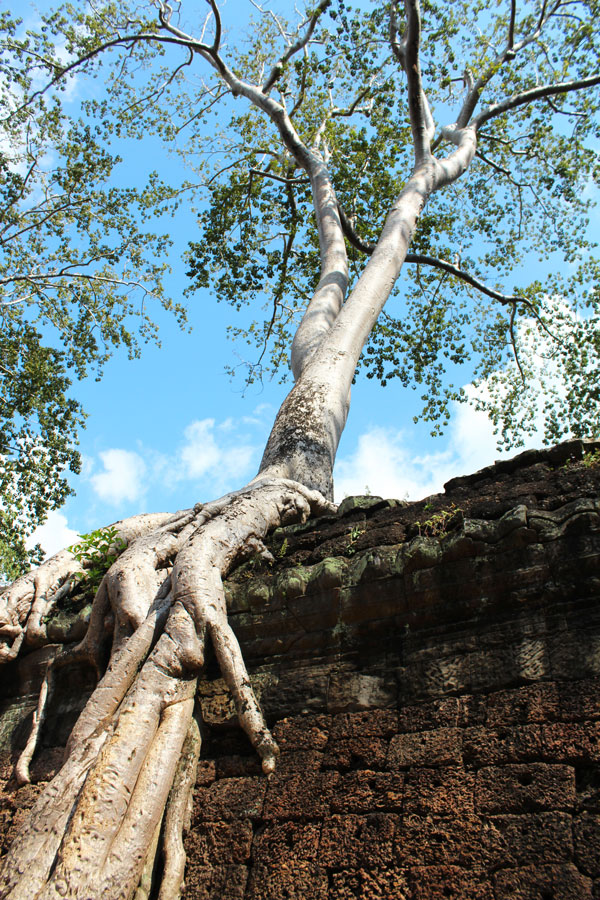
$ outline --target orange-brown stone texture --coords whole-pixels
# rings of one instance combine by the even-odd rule
[[[413,505],[369,497],[346,500],[335,517],[277,530],[271,537],[272,565],[250,560],[233,572],[228,586],[231,617],[264,709],[282,752],[276,773],[267,779],[244,735],[238,730],[226,689],[211,663],[199,694],[203,744],[187,846],[186,900],[459,900],[581,900],[600,897],[600,457],[597,446],[571,442],[545,452],[533,451],[448,484],[445,492]],[[46,651],[31,653],[4,673],[0,727],[5,777],[0,810],[1,852],[41,787],[60,763],[61,747],[92,683],[88,672],[72,673],[57,693],[33,774],[40,782],[17,791],[9,778],[10,763],[23,742]]]

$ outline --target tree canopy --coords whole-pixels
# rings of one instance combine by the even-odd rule
[[[64,100],[70,81],[60,77],[68,49],[64,36],[65,13],[44,17],[38,31],[28,31],[6,11],[0,17],[1,140],[0,155],[0,457],[0,564],[5,575],[15,577],[37,555],[26,552],[24,539],[50,510],[61,505],[69,491],[66,472],[79,472],[77,434],[84,421],[83,409],[71,392],[71,379],[84,377],[92,368],[98,378],[113,349],[123,346],[131,356],[139,353],[141,341],[158,338],[151,314],[154,300],[184,321],[184,309],[165,296],[162,285],[168,236],[149,232],[145,220],[175,204],[177,193],[154,175],[146,185],[119,187],[114,183],[121,157],[109,151],[100,123],[93,124],[83,113],[74,118]],[[43,88],[54,80],[52,93]]]
[[[233,316],[230,334],[245,346],[246,379],[288,375],[291,341],[319,274],[320,250],[310,180],[270,110],[254,102],[249,86],[282,107],[299,141],[324,153],[348,245],[349,287],[353,286],[412,167],[413,146],[399,12],[391,5],[357,6],[333,0],[308,10],[303,21],[291,23],[275,10],[255,4],[246,38],[231,43],[217,4],[160,3],[156,9],[104,3],[91,9],[67,5],[43,18],[40,30],[27,32],[7,14],[3,14],[3,254],[1,275],[3,332],[2,407],[4,442],[2,552],[13,575],[24,559],[23,536],[67,495],[66,470],[77,471],[76,437],[83,413],[69,391],[69,369],[78,377],[104,363],[116,345],[139,353],[130,319],[139,314],[142,339],[156,335],[143,298],[149,294],[170,307],[161,285],[168,238],[146,232],[147,217],[175,205],[184,193],[199,204],[198,229],[185,253],[190,292],[205,288],[243,317]],[[477,128],[477,148],[467,176],[433,192],[418,222],[403,272],[364,349],[358,368],[383,385],[396,378],[421,397],[422,415],[438,434],[448,421],[450,400],[473,400],[491,416],[504,443],[517,445],[544,422],[546,440],[597,434],[598,266],[589,226],[599,181],[595,3],[482,3],[424,4],[419,64],[434,151],[451,146],[452,129],[467,123]],[[172,190],[155,174],[145,186],[115,187],[114,174],[121,157],[109,151],[110,142],[146,141],[151,133],[174,150],[194,172],[194,181]],[[102,88],[89,93],[77,120],[65,112],[64,95],[72,75],[94,77]],[[60,397],[61,416],[50,409],[44,396]],[[466,395],[461,386],[473,378],[483,389]],[[26,334],[16,359],[10,335]],[[43,377],[29,377],[44,358]],[[31,481],[34,453],[39,479]]]
[[[422,394],[423,414],[437,430],[448,418],[448,400],[462,397],[459,385],[471,376],[486,383],[478,401],[492,416],[507,444],[516,443],[539,425],[538,406],[544,415],[547,440],[596,433],[598,421],[596,388],[598,265],[589,226],[598,184],[597,9],[595,3],[431,3],[423,4],[420,69],[433,151],[445,155],[456,130],[468,124],[477,130],[477,148],[467,175],[432,193],[418,222],[404,271],[365,348],[360,367],[384,384],[395,377]],[[275,10],[255,4],[247,39],[231,46],[216,3],[200,28],[197,6],[163,3],[146,18],[109,5],[87,16],[80,12],[68,35],[75,43],[77,28],[87,35],[89,61],[109,50],[112,70],[105,97],[88,105],[88,114],[110,119],[111,130],[142,139],[151,130],[173,146],[198,173],[204,204],[187,257],[192,289],[209,287],[220,301],[251,309],[251,324],[232,320],[231,335],[248,343],[248,378],[287,373],[291,340],[320,268],[320,253],[309,178],[277,122],[277,113],[251,95],[257,89],[284,110],[300,142],[323,152],[339,205],[348,246],[351,288],[414,164],[400,12],[389,5],[355,7],[336,0],[309,9],[303,22],[290,23]]]

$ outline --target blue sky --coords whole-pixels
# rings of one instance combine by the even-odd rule
[[[81,437],[82,474],[71,481],[76,493],[35,535],[49,554],[72,542],[80,534],[141,511],[173,510],[213,498],[243,484],[256,473],[273,418],[288,388],[273,382],[243,390],[243,379],[231,381],[223,370],[237,351],[224,333],[233,313],[215,303],[208,289],[188,301],[190,333],[180,331],[168,315],[158,312],[162,347],[147,346],[140,360],[129,360],[120,352],[109,362],[100,383],[90,378],[75,386],[75,395],[81,400],[88,415],[87,426]],[[362,377],[354,387],[348,424],[340,446],[335,473],[337,499],[356,492],[415,499],[440,490],[446,479],[478,469],[499,457],[492,428],[485,416],[466,406],[459,406],[444,437],[431,439],[428,424],[413,425],[412,418],[416,410],[413,393],[392,380],[385,389]],[[175,246],[171,261],[174,270],[167,283],[173,300],[181,300],[185,284],[185,267],[178,258],[188,240],[194,237],[194,217],[183,211],[170,225]],[[150,141],[133,163],[138,168],[153,169],[160,151]],[[77,83],[70,93],[70,102],[76,106],[84,88]],[[241,1],[227,4],[224,15],[231,9],[250,5]],[[130,161],[122,169],[126,179]]]

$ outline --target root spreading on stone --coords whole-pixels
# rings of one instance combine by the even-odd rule
[[[78,643],[59,652],[49,664],[27,744],[14,771],[20,785],[29,781],[29,766],[38,743],[57,670],[74,662],[88,662],[100,679],[69,738],[64,765],[40,797],[4,861],[0,878],[0,898],[37,900],[94,897],[100,900],[146,900],[160,878],[159,900],[175,900],[180,894],[185,863],[182,834],[188,823],[201,739],[193,708],[197,682],[204,663],[206,639],[210,639],[223,676],[231,692],[240,722],[261,758],[266,774],[275,768],[278,751],[254,694],[237,639],[228,622],[223,579],[241,556],[264,549],[263,540],[269,529],[332,509],[320,494],[284,479],[266,480],[259,477],[246,488],[211,503],[173,515],[143,516],[114,525],[126,548],[106,573],[94,598],[85,635]],[[13,658],[32,628],[34,646],[48,641],[43,616],[70,591],[84,567],[66,550],[32,573],[17,581],[0,599],[0,636],[5,638],[4,660]]]

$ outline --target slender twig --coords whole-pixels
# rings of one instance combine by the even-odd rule
[[[306,177],[290,178],[283,177],[269,171],[261,170],[254,168],[250,168],[249,171],[252,174],[269,178],[287,185],[300,184],[309,184],[310,180]]]
[[[133,109],[140,108],[146,108],[145,105],[151,100],[157,100],[162,96],[167,88],[174,80],[181,71],[192,63],[194,54],[191,48],[188,48],[189,55],[187,60],[178,65],[169,76],[161,85],[157,87],[147,95],[125,107],[124,112],[127,112]]]
[[[516,313],[516,306],[513,306],[510,314],[509,327],[510,339],[514,357],[521,379],[522,383],[526,385],[526,380],[520,360],[516,338],[514,330],[514,325]]]

